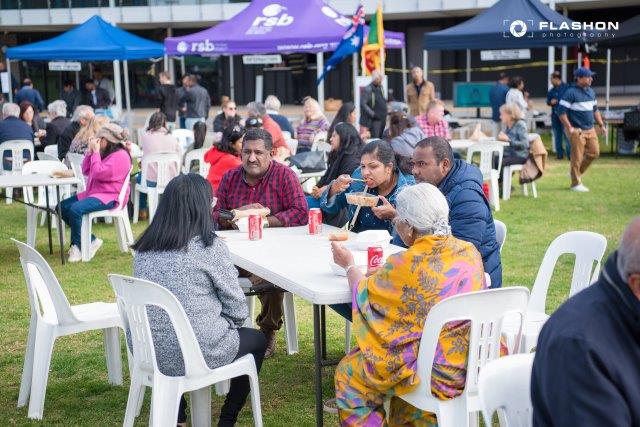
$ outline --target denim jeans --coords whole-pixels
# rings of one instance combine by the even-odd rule
[[[306,195],[306,198],[308,206],[309,209],[316,208],[320,208],[320,203],[319,199],[315,199],[314,197],[310,195]]]
[[[552,113],[552,129],[554,140],[554,144],[557,158],[562,159],[564,155],[565,149],[568,160],[570,158],[570,147],[569,140],[565,133],[564,127],[558,116]]]
[[[113,208],[115,205],[115,201],[112,201],[107,204],[102,203],[98,198],[90,197],[79,201],[77,196],[73,196],[60,202],[61,217],[71,229],[71,246],[76,245],[79,249],[81,246],[81,233],[82,219],[83,215],[92,212]],[[95,240],[95,236],[91,235],[91,241]]]
[[[139,208],[140,210],[147,209],[147,194],[145,193],[140,193],[140,198],[139,200],[140,204]],[[157,186],[157,182],[153,181],[147,180],[146,186],[151,188],[155,188]],[[137,173],[136,180],[137,184],[141,184],[141,173]]]

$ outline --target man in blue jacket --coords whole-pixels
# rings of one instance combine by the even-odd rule
[[[544,326],[539,337],[531,380],[534,426],[580,427],[603,426],[613,427],[640,426],[640,219],[635,218],[624,233],[618,250],[609,257],[597,282],[566,301],[551,317]]]
[[[36,113],[43,111],[45,107],[43,99],[40,94],[39,91],[33,88],[33,84],[30,78],[24,78],[22,87],[15,96],[15,103],[19,105],[23,101],[29,101],[33,105],[36,110]]]
[[[562,81],[561,75],[558,71],[554,71],[549,78],[552,85],[551,89],[549,89],[546,102],[552,109],[552,115],[551,113],[554,143],[557,159],[563,159],[565,148],[567,154],[567,158],[570,158],[570,148],[569,141],[564,131],[564,127],[558,115],[558,109],[559,103],[568,87],[568,85]]]
[[[30,126],[20,119],[18,118],[20,111],[20,107],[14,103],[5,103],[2,107],[2,111],[3,119],[0,123],[0,143],[15,140],[25,140],[33,143],[34,134]],[[11,170],[12,165],[11,158],[11,151],[6,151],[1,153],[3,166],[2,166],[4,170]],[[23,156],[26,161],[31,160],[29,150],[23,150]]]
[[[499,133],[501,125],[500,116],[500,107],[506,103],[506,96],[509,89],[508,83],[509,79],[508,75],[504,73],[500,73],[499,77],[495,85],[491,89],[489,94],[492,111],[492,119],[494,123],[494,134],[496,135]]]
[[[429,137],[419,142],[415,149],[412,159],[413,163],[412,172],[417,183],[426,182],[437,186],[446,197],[450,210],[450,224],[453,236],[474,244],[482,256],[485,271],[491,276],[491,288],[502,287],[502,269],[500,257],[499,246],[496,240],[496,232],[490,207],[482,189],[483,177],[478,168],[459,159],[454,159],[452,149],[448,141],[441,137]]]

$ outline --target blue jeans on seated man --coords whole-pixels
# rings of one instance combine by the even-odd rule
[[[140,204],[139,208],[140,210],[147,209],[147,195],[144,193],[140,193],[140,198],[139,200]],[[154,188],[157,186],[157,182],[153,181],[147,180],[147,187]],[[141,173],[138,173],[136,177],[136,183],[139,184],[141,183]]]
[[[60,202],[61,217],[71,229],[71,244],[81,248],[81,233],[82,219],[83,215],[93,212],[102,210],[111,209],[115,206],[115,201],[112,201],[106,204],[102,203],[98,198],[90,197],[82,200],[78,200],[77,196],[73,196]],[[95,240],[95,236],[91,235],[91,241]]]

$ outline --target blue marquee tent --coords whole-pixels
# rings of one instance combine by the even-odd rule
[[[491,7],[480,14],[456,26],[435,32],[425,33],[423,39],[424,50],[502,49],[512,49],[576,44],[586,41],[580,31],[554,31],[555,34],[562,33],[561,37],[549,37],[549,31],[544,29],[540,31],[539,22],[548,22],[559,28],[563,22],[570,26],[573,21],[553,10],[538,0],[500,0]],[[524,23],[525,28],[519,23]]]
[[[164,56],[164,44],[144,39],[112,25],[96,15],[83,23],[54,38],[21,46],[14,47],[7,49],[7,58],[22,60],[72,60],[85,61],[143,59]]]
[[[127,110],[130,111],[129,83],[128,78],[128,60],[145,59],[164,56],[164,47],[162,43],[147,40],[110,24],[97,15],[95,15],[82,24],[77,26],[54,38],[21,46],[14,47],[7,49],[7,67],[10,73],[9,60],[42,60],[91,61],[114,61],[114,79],[116,83],[116,104],[121,110],[122,106],[120,87],[120,70],[118,60],[124,61],[125,93]],[[13,94],[9,93],[10,100]]]

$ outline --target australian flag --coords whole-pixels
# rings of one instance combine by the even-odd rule
[[[364,17],[365,15],[363,6],[359,5],[352,19],[352,22],[345,32],[339,45],[327,62],[325,63],[322,75],[318,79],[316,84],[320,83],[328,72],[335,68],[338,64],[351,55],[360,51],[362,47],[364,34]]]

